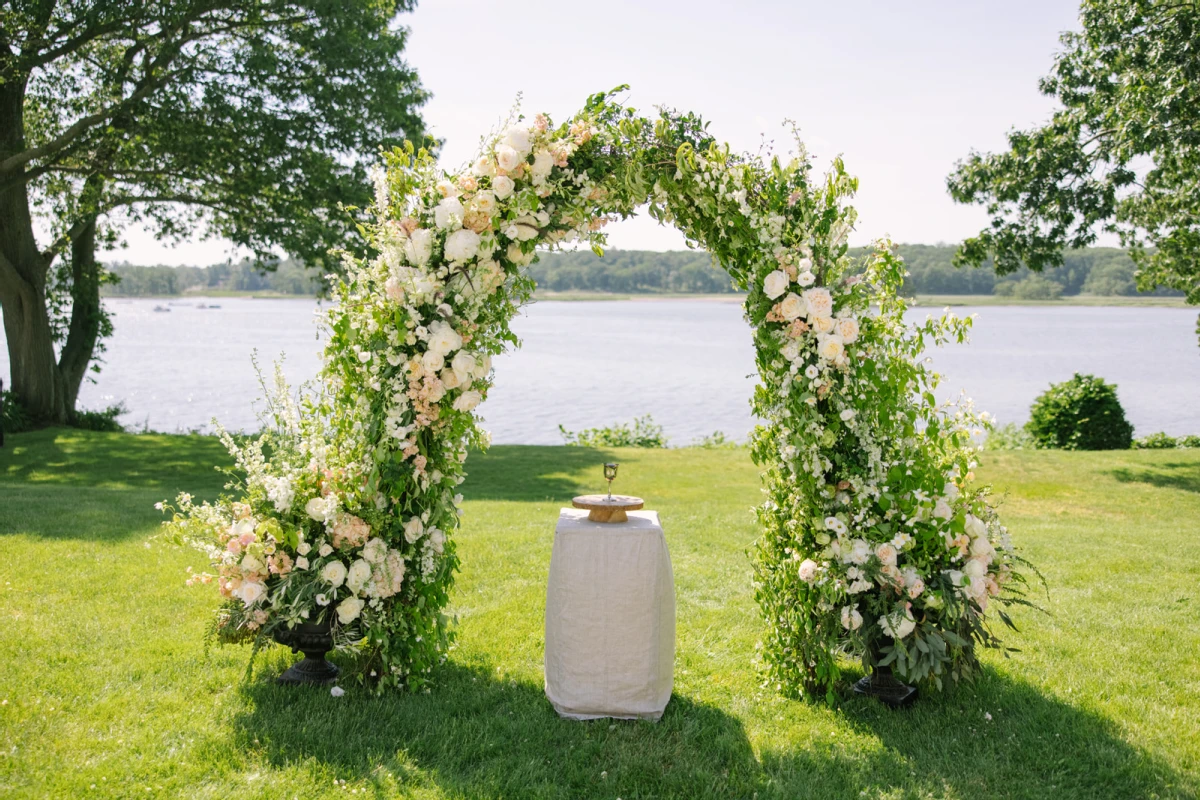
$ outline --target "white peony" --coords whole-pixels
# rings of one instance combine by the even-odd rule
[[[358,618],[365,604],[363,600],[357,597],[348,597],[338,604],[336,608],[339,622],[343,625],[349,624]]]
[[[432,248],[433,236],[432,232],[426,229],[415,229],[408,237],[405,247],[406,258],[411,265],[419,267],[425,265],[429,259]]]
[[[896,612],[879,618],[879,624],[884,633],[892,639],[903,639],[915,629],[916,623],[910,611],[906,609],[903,614]]]
[[[453,402],[453,409],[460,411],[470,411],[477,407],[482,400],[482,395],[477,391],[471,390],[463,393]]]
[[[504,200],[511,196],[515,188],[515,184],[513,180],[506,176],[498,176],[492,179],[491,185],[492,191],[496,199],[500,200]]]
[[[764,280],[764,291],[768,298],[773,300],[783,295],[788,289],[790,278],[783,270],[777,270],[768,274]]]
[[[841,359],[844,354],[844,346],[840,337],[833,335],[821,335],[818,340],[818,346],[817,351],[819,356],[828,361],[837,361]]]
[[[483,213],[490,215],[496,211],[497,206],[496,197],[492,192],[486,191],[479,191],[472,200],[472,204],[475,209]]]
[[[359,594],[370,579],[371,573],[371,564],[364,559],[358,559],[352,564],[347,572],[346,584],[352,593]]]
[[[804,291],[803,296],[807,306],[809,319],[832,317],[833,309],[833,303],[832,296],[826,288],[812,288]]]
[[[523,157],[518,151],[511,147],[506,145],[499,145],[496,149],[496,160],[498,167],[506,172],[510,172],[516,169],[523,161]]]
[[[446,322],[438,320],[430,324],[430,335],[428,343],[429,349],[445,356],[462,346],[462,337]]]
[[[383,539],[376,537],[367,542],[362,551],[362,557],[367,561],[373,564],[381,563],[385,557],[388,549],[387,544]]]
[[[477,255],[481,240],[480,234],[465,228],[451,233],[447,239],[445,247],[445,256],[453,263],[463,263],[472,259]]]
[[[321,569],[320,576],[325,582],[330,584],[335,589],[339,587],[345,582],[347,575],[347,568],[341,561],[331,561]]]
[[[452,390],[460,387],[461,383],[459,376],[453,369],[447,368],[440,372],[439,377],[443,385],[446,390]]]
[[[797,319],[805,313],[805,308],[803,299],[798,295],[794,293],[789,293],[780,304],[780,312],[784,319],[789,321]]]
[[[813,265],[811,258],[806,257],[801,259],[797,263],[797,268],[802,272],[811,272]]]
[[[535,183],[542,183],[549,175],[554,165],[554,157],[547,151],[543,150],[535,154],[531,170],[532,177]]]
[[[841,623],[845,629],[853,631],[861,627],[863,619],[861,614],[856,607],[850,606],[844,606],[841,612]]]
[[[436,373],[442,370],[445,364],[445,357],[440,353],[434,350],[430,350],[422,355],[421,362],[423,369],[428,373]]]
[[[442,179],[437,182],[435,186],[436,190],[444,197],[457,197],[460,193],[458,186],[452,181],[446,179]]]
[[[446,229],[461,226],[464,213],[463,203],[455,197],[445,197],[434,209],[435,222],[439,228]]]
[[[475,175],[481,177],[492,177],[495,173],[495,165],[488,156],[480,156],[474,164],[472,170]]]
[[[833,319],[829,317],[818,317],[811,320],[812,327],[815,332],[819,334],[830,334],[834,332],[835,324]]]
[[[518,126],[510,126],[503,134],[501,141],[503,146],[506,146],[521,154],[528,154],[532,148],[530,132],[529,128]]]
[[[895,566],[897,562],[897,550],[889,543],[882,543],[876,547],[875,554],[883,565],[888,566]]]
[[[846,317],[835,319],[835,329],[837,334],[842,337],[843,341],[848,344],[853,342],[857,339],[859,332],[859,325],[856,319]]]
[[[410,544],[416,542],[424,533],[424,526],[422,520],[417,517],[412,517],[404,526],[404,532],[405,538]]]
[[[987,535],[987,528],[985,523],[980,519],[974,515],[968,514],[965,519],[965,532],[973,539],[977,539],[981,538],[986,539]]]
[[[799,578],[804,581],[810,583],[814,581],[818,565],[812,559],[805,559],[800,565],[798,571]]]

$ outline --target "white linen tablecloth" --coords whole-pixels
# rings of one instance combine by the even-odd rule
[[[632,511],[626,523],[597,523],[587,520],[587,510],[562,509],[556,530],[548,580],[545,623],[545,692],[559,715],[574,719],[614,718],[659,720],[672,694],[675,629],[675,605],[672,566],[657,511]]]

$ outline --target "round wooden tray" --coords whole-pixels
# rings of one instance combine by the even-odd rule
[[[584,509],[589,511],[588,520],[603,523],[618,523],[628,521],[627,511],[643,509],[644,505],[643,498],[621,495],[606,495],[599,494],[578,496],[573,499],[573,506],[578,509]]]

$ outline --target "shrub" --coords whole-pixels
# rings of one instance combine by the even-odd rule
[[[1159,432],[1141,438],[1134,441],[1133,446],[1138,449],[1173,449],[1178,448],[1183,449],[1200,447],[1200,436],[1191,435],[1175,438],[1163,432]]]
[[[665,448],[668,442],[662,427],[654,423],[650,414],[642,417],[635,418],[632,424],[618,424],[607,427],[586,429],[572,433],[559,424],[559,430],[567,445],[589,447],[620,447]]]
[[[1031,418],[1026,427],[1037,447],[1076,450],[1098,450],[1127,449],[1131,446],[1133,429],[1126,419],[1116,393],[1116,387],[1095,376],[1075,374],[1070,380],[1052,386],[1036,399],[1031,409]]]
[[[126,414],[127,410],[123,403],[118,403],[101,410],[91,411],[76,411],[71,418],[71,426],[80,429],[102,432],[125,432],[125,427],[116,419],[121,415]]]
[[[1019,450],[1036,449],[1037,445],[1029,431],[1013,423],[1009,423],[992,429],[983,443],[986,450]]]
[[[709,435],[695,438],[690,446],[705,449],[735,449],[739,446],[738,442],[726,436],[723,432],[718,430]]]
[[[0,429],[7,433],[17,433],[29,430],[34,426],[32,420],[22,405],[11,391],[5,390],[0,393]]]

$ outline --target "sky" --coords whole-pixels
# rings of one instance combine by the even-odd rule
[[[1056,103],[1037,92],[1037,80],[1051,69],[1061,31],[1077,29],[1078,0],[1034,0],[931,2],[727,2],[651,0],[592,3],[530,0],[424,0],[403,21],[411,30],[407,56],[433,97],[422,111],[433,133],[445,140],[442,159],[450,167],[469,161],[483,135],[505,117],[520,92],[525,115],[547,112],[557,121],[568,117],[593,93],[629,83],[626,102],[647,112],[660,105],[696,112],[710,121],[710,132],[741,150],[756,151],[765,140],[784,153],[792,144],[782,122],[794,120],[819,169],[840,154],[861,183],[855,203],[860,217],[850,244],[859,245],[885,235],[904,243],[959,242],[987,223],[982,207],[954,205],[945,190],[945,177],[969,152],[1002,150],[1008,130],[1034,126],[1050,118]],[[144,264],[208,264],[239,255],[221,240],[192,241],[170,248],[141,230],[129,230],[126,247],[106,258]],[[655,250],[683,249],[684,238],[643,215],[608,227],[610,248]]]

